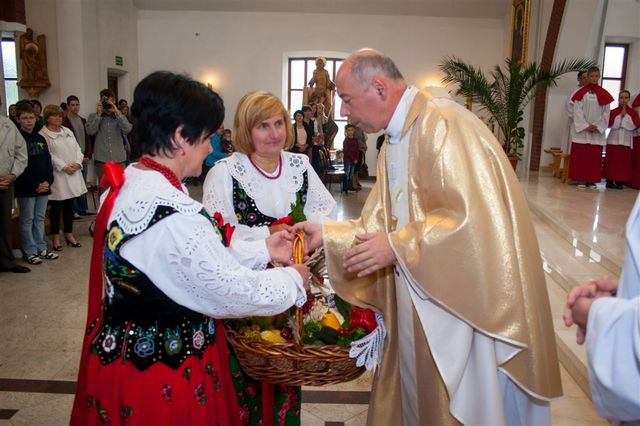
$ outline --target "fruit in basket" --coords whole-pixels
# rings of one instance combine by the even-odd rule
[[[319,321],[313,321],[306,323],[303,327],[303,344],[313,344],[317,339],[317,335],[322,328],[322,326]]]
[[[254,340],[258,340],[261,338],[259,325],[253,325],[247,326],[240,328],[239,332],[244,338]]]
[[[324,316],[320,322],[323,326],[329,327],[335,330],[339,330],[341,327],[341,325],[337,317],[333,312],[329,311]]]
[[[282,337],[279,330],[265,330],[260,333],[261,339],[273,343],[286,343],[286,339]]]
[[[358,327],[363,327],[366,331],[365,335],[373,331],[377,326],[377,322],[375,317],[375,313],[370,309],[366,308],[353,307],[350,313],[349,329],[352,330]]]
[[[327,326],[323,326],[317,334],[316,337],[321,341],[326,344],[336,344],[340,335],[336,329]]]

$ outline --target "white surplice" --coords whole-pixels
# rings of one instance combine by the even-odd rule
[[[626,226],[626,252],[617,297],[600,298],[592,304],[588,319],[586,340],[589,368],[589,377],[593,403],[602,416],[613,420],[624,421],[640,421],[640,197],[638,197]]]
[[[599,104],[597,97],[594,93],[586,93],[581,100],[573,102],[573,125],[571,128],[571,142],[576,143],[598,145],[604,146],[606,143],[605,131],[608,127],[610,108],[609,104],[603,106]],[[591,125],[595,125],[599,131],[591,133],[585,130]]]
[[[443,308],[417,285],[413,284],[411,276],[399,259],[395,268],[398,321],[403,420],[406,426],[420,424],[415,376],[421,372],[415,371],[413,321],[412,310],[406,308],[412,304],[416,310],[435,362],[449,394],[451,414],[464,424],[477,425],[550,425],[550,409],[548,401],[527,393],[515,384],[499,367],[520,351],[522,347],[506,343],[476,330],[453,313]],[[397,230],[409,223],[408,192],[408,145],[409,133],[401,140],[400,135],[409,108],[419,89],[411,85],[405,92],[386,130],[390,137],[387,153],[387,164],[392,215],[397,219]]]

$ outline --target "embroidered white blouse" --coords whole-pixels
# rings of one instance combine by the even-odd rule
[[[156,286],[175,302],[194,311],[217,318],[245,317],[254,315],[267,316],[282,312],[293,305],[302,306],[306,300],[306,293],[300,276],[294,268],[283,268],[263,269],[270,260],[264,240],[251,242],[233,238],[229,249],[224,247],[210,222],[201,213],[203,205],[190,198],[185,187],[182,192],[173,187],[160,173],[129,166],[125,172],[126,180],[117,197],[109,222],[116,221],[126,234],[142,232],[125,243],[121,251],[122,256],[147,275]],[[159,205],[172,207],[179,212],[159,221],[143,233],[154,215],[156,209]]]
[[[333,198],[311,166],[307,156],[282,151],[281,154],[283,171],[278,179],[267,179],[253,166],[246,155],[236,152],[231,156],[218,162],[207,175],[204,185],[203,196],[203,203],[207,211],[213,215],[216,211],[221,213],[226,223],[234,224],[236,228],[234,236],[248,240],[264,239],[269,236],[268,226],[251,227],[238,224],[233,203],[233,178],[238,181],[249,197],[253,199],[257,207],[263,214],[276,218],[281,218],[291,213],[291,205],[296,203],[296,194],[303,186],[303,173],[307,171],[308,181],[307,200],[303,211],[308,221],[321,222],[336,220],[336,203]]]

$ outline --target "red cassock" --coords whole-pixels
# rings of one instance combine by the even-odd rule
[[[629,106],[620,106],[611,111],[608,125],[610,132],[607,139],[606,154],[604,169],[604,175],[605,179],[620,182],[626,182],[632,180],[632,165],[633,161],[632,146],[632,133],[634,129],[640,126],[640,118],[636,112]],[[623,108],[627,112],[623,118],[621,115]]]

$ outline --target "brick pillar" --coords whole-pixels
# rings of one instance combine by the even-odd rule
[[[535,171],[539,170],[542,148],[542,141],[544,126],[544,122],[546,107],[546,102],[547,88],[539,88],[536,91],[534,105],[534,111],[532,129],[532,143],[530,161],[530,170]],[[552,65],[558,38],[566,5],[567,0],[554,0],[541,61],[541,68],[548,71]]]

